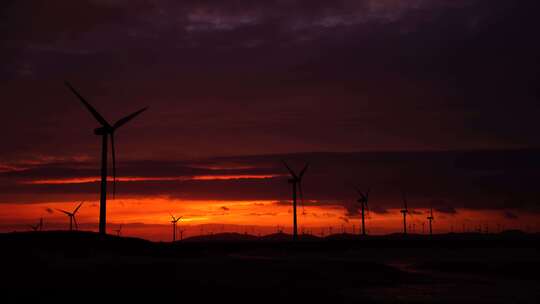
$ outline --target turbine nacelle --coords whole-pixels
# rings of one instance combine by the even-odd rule
[[[111,128],[104,127],[101,127],[94,129],[94,134],[100,136],[106,135],[109,134],[111,134],[115,131]]]

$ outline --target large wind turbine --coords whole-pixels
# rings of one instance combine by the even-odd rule
[[[429,234],[432,235],[432,222],[434,219],[433,213],[433,209],[431,206],[430,210],[430,214],[427,218],[429,222]]]
[[[177,222],[181,220],[182,216],[181,216],[177,218],[175,216],[171,215],[172,220],[171,221],[173,229],[173,243],[176,239],[177,223]]]
[[[289,166],[284,160],[283,163],[289,172],[292,177],[287,181],[292,184],[293,192],[292,191],[293,199],[293,240],[297,240],[298,236],[297,229],[297,187],[300,194],[300,197],[303,203],[303,195],[302,184],[301,184],[303,176],[305,173],[309,165],[309,163],[306,164],[304,168],[300,172],[298,176]]]
[[[73,212],[69,212],[61,209],[56,209],[59,211],[64,213],[69,217],[70,221],[70,226],[69,230],[72,231],[73,229],[73,222],[75,225],[75,229],[78,230],[78,227],[76,219],[76,214],[82,205],[83,203],[82,201],[76,208]]]
[[[110,124],[69,84],[71,83],[65,82],[66,86],[77,96],[87,109],[102,126],[93,130],[96,135],[102,136],[101,170],[101,185],[100,204],[99,227],[99,233],[104,235],[106,232],[106,213],[107,179],[108,139],[109,135],[111,140],[113,175],[113,200],[115,195],[116,169],[116,161],[114,139],[115,131],[122,126],[147,109],[149,107],[146,107],[131,114],[119,120],[112,125]]]
[[[361,204],[361,212],[362,226],[362,230],[361,234],[366,237],[365,220],[365,211],[368,210],[368,204],[370,189],[368,189],[365,193],[360,190],[361,189],[356,189],[360,196],[360,198],[357,202]]]
[[[403,215],[403,231],[404,235],[407,235],[407,228],[406,217],[409,212],[407,205],[407,201],[404,191],[403,193],[403,198],[404,208],[400,211]]]

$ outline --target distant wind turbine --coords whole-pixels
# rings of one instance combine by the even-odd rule
[[[96,135],[102,136],[101,170],[101,185],[100,204],[99,227],[99,233],[103,235],[106,234],[106,213],[107,179],[108,139],[109,135],[111,140],[113,175],[113,200],[115,195],[116,179],[116,160],[114,140],[114,135],[116,130],[149,108],[146,107],[131,114],[119,120],[112,125],[108,123],[98,111],[94,108],[72,87],[70,83],[65,82],[66,86],[77,96],[87,109],[102,126],[93,130]]]
[[[43,226],[43,218],[40,218],[39,222],[35,225],[28,225],[34,232],[41,231]]]
[[[404,191],[403,193],[403,200],[404,208],[400,211],[403,215],[403,231],[404,235],[407,235],[407,224],[406,219],[407,215],[409,212],[407,205],[407,201],[406,196]]]
[[[28,226],[32,229],[32,231],[36,232],[39,231],[40,227],[40,223],[38,223],[34,225],[29,224]]]
[[[182,216],[181,216],[177,218],[175,216],[171,215],[172,220],[171,221],[173,229],[173,242],[176,241],[177,222],[181,220]]]
[[[368,210],[368,204],[370,189],[368,189],[365,193],[360,190],[361,189],[356,189],[361,198],[356,202],[360,203],[361,207],[361,211],[362,229],[361,234],[366,237],[365,220],[365,211]]]
[[[56,209],[59,211],[66,214],[69,218],[70,222],[69,230],[72,231],[73,229],[73,224],[75,224],[75,229],[78,230],[78,225],[76,219],[76,214],[82,205],[83,203],[82,201],[75,209],[73,212],[69,212],[61,209]]]
[[[121,234],[123,224],[121,224],[118,229],[113,230],[116,232],[117,236],[120,236]]]
[[[434,219],[433,213],[433,209],[431,206],[430,211],[430,213],[428,217],[427,218],[429,222],[429,233],[431,236],[433,232],[432,227],[432,222]]]
[[[179,231],[180,235],[180,239],[182,242],[183,238],[183,235],[185,231],[184,229],[180,229]]]
[[[308,168],[310,163],[307,163],[297,176],[284,160],[283,163],[289,172],[292,177],[287,181],[292,184],[293,192],[292,190],[293,202],[293,240],[298,240],[297,221],[297,187],[299,192],[301,200],[303,206],[303,199],[302,180],[303,176]]]

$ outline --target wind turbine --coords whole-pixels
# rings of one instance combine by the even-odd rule
[[[180,239],[182,242],[183,238],[183,233],[186,231],[184,229],[180,229],[179,231],[180,235]]]
[[[59,211],[64,213],[69,217],[70,221],[70,226],[69,230],[72,231],[73,229],[73,222],[75,225],[75,229],[78,230],[78,227],[76,219],[76,214],[82,205],[83,203],[82,201],[76,208],[73,212],[69,212],[61,209],[56,209]]]
[[[407,226],[406,217],[409,212],[407,205],[407,201],[404,191],[402,195],[403,197],[404,209],[400,210],[400,211],[403,215],[403,231],[404,235],[407,235]]]
[[[29,224],[28,226],[32,229],[33,232],[35,232],[39,231],[40,227],[40,224],[39,223],[34,225]]]
[[[113,230],[116,232],[117,236],[120,236],[123,224],[121,224],[118,229]]]
[[[361,232],[363,236],[366,236],[365,221],[365,211],[368,210],[368,204],[370,189],[368,189],[365,193],[361,191],[361,190],[357,188],[357,192],[359,193],[360,197],[357,202],[361,204],[361,210],[362,228],[362,232]]]
[[[40,218],[39,222],[35,225],[28,225],[34,232],[41,231],[43,226],[43,218]]]
[[[101,170],[101,185],[100,204],[99,227],[99,233],[103,235],[106,234],[106,213],[107,179],[108,139],[109,135],[111,140],[113,175],[113,200],[115,195],[116,175],[116,161],[114,139],[114,135],[116,130],[146,110],[148,106],[131,114],[119,120],[112,125],[108,123],[98,111],[94,108],[72,87],[70,83],[65,82],[66,86],[77,96],[87,109],[102,126],[94,129],[94,134],[97,135],[102,136]]]
[[[293,229],[293,240],[297,240],[298,236],[297,229],[297,186],[299,191],[301,200],[303,205],[303,195],[302,184],[301,184],[303,176],[305,173],[310,163],[307,163],[298,175],[289,167],[284,160],[283,163],[289,172],[292,177],[287,181],[292,184],[293,192]]]
[[[430,214],[427,218],[429,222],[429,234],[432,235],[432,222],[434,219],[433,213],[433,209],[431,206],[430,210]]]
[[[176,239],[176,234],[177,226],[177,222],[183,217],[181,216],[177,218],[175,216],[171,215],[172,221],[171,221],[173,228],[173,243]]]

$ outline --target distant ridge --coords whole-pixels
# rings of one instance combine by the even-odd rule
[[[201,235],[189,237],[184,239],[183,242],[197,242],[218,241],[252,241],[260,239],[256,236],[248,234],[234,233],[217,233],[219,234]]]

